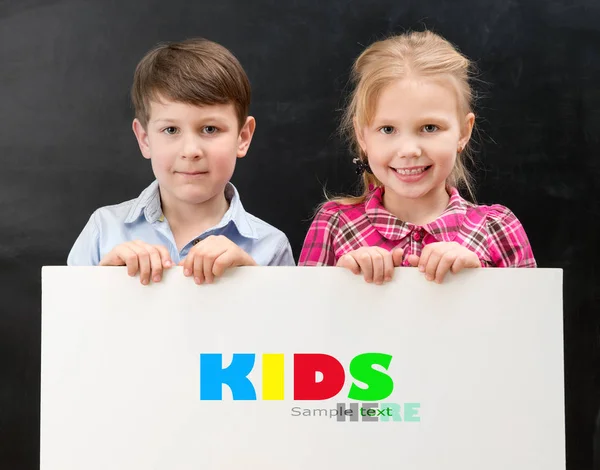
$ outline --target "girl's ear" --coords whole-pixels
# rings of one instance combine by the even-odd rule
[[[462,127],[463,129],[459,142],[458,148],[461,150],[466,147],[471,137],[474,125],[475,120],[475,116],[472,112],[465,115],[465,120]]]
[[[363,153],[366,154],[366,144],[364,139],[363,130],[359,125],[356,115],[353,119],[353,126],[357,141]]]

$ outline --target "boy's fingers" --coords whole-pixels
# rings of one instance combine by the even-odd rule
[[[155,282],[159,282],[162,276],[162,261],[159,252],[156,247],[140,240],[136,240],[131,244],[131,248],[137,253],[139,261],[140,276],[140,280],[144,285],[149,284],[151,279]]]
[[[213,282],[213,271],[212,273],[213,265],[215,260],[215,256],[211,254],[212,255],[205,255],[203,258],[203,273],[205,280],[209,284]]]
[[[150,279],[151,271],[151,264],[150,255],[146,248],[141,247],[133,244],[132,248],[137,254],[139,265],[139,274],[141,283],[145,285],[149,283]]]
[[[162,263],[163,268],[169,268],[174,265],[173,264],[169,252],[167,248],[161,245],[155,245],[154,247],[159,251]]]
[[[215,276],[214,271],[216,262],[220,257],[225,256],[225,262],[228,263],[234,264],[239,257],[239,251],[237,245],[229,246],[229,240],[225,240],[225,242],[215,246],[210,256],[206,257],[204,265],[205,275],[208,283],[213,283]],[[229,265],[222,269],[223,272]]]
[[[142,284],[148,284],[151,278],[156,282],[161,281],[164,267],[169,267],[173,265],[166,247],[159,245],[151,245],[139,240],[124,243],[116,247],[100,261],[99,266],[126,266],[128,275],[133,276],[139,273]]]
[[[184,274],[186,277],[193,276],[194,272],[194,259],[196,255],[194,251],[190,251],[186,257],[181,263],[179,264],[183,266]]]
[[[148,246],[148,250],[150,258],[151,268],[151,275],[153,282],[159,282],[162,278],[163,267],[163,263],[161,255],[158,249],[152,246]]]
[[[122,244],[115,247],[100,261],[99,266],[126,266],[128,258],[136,253],[126,244]]]
[[[215,260],[212,267],[212,273],[215,277],[219,277],[223,275],[226,269],[235,266],[239,266],[242,262],[237,258],[235,253],[231,251],[226,251],[218,257]]]
[[[192,270],[195,282],[200,285],[204,282],[203,263],[203,256],[194,253],[193,262],[193,266]]]
[[[126,265],[126,263],[122,256],[119,255],[116,248],[105,255],[105,257],[100,261],[99,266],[122,266]]]
[[[133,242],[132,249],[136,251],[138,255],[140,263],[140,275],[142,283],[146,284],[150,282],[150,278],[155,282],[159,282],[162,277],[162,261],[160,253],[157,247],[146,243],[142,241],[137,240]]]
[[[119,256],[124,262],[127,268],[128,276],[135,276],[138,272],[140,270],[138,254],[134,249],[128,246],[123,246],[118,249]]]

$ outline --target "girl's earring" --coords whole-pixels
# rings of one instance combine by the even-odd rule
[[[356,166],[355,170],[358,176],[362,175],[365,171],[370,174],[374,174],[373,173],[368,163],[368,160],[363,161],[359,158],[355,158],[354,157],[353,162]]]

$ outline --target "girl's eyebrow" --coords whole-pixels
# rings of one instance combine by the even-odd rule
[[[430,121],[447,123],[449,120],[446,116],[434,115],[426,115],[423,117],[418,120],[420,121]]]
[[[436,122],[441,122],[447,124],[449,121],[449,119],[445,117],[440,115],[436,115],[432,114],[433,115],[426,115],[420,116],[413,121],[423,123],[431,122],[429,121]],[[379,124],[386,123],[392,124],[398,121],[397,119],[389,117],[380,117],[373,120],[373,124]]]

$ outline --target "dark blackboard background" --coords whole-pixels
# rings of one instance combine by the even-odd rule
[[[360,1],[334,0],[278,1],[274,0],[154,1],[141,2],[12,0],[0,2],[0,296],[0,469],[37,469],[39,460],[40,266],[64,264],[70,247],[94,208],[136,197],[152,178],[150,166],[140,155],[130,128],[129,87],[136,62],[156,42],[202,36],[222,43],[236,54],[248,72],[253,88],[252,114],[258,119],[257,132],[247,158],[240,161],[234,179],[248,210],[287,232],[297,258],[313,207],[320,202],[324,183],[332,191],[349,191],[355,181],[350,156],[334,133],[350,65],[363,46],[387,33],[427,27],[446,36],[479,64],[482,97],[477,110],[480,138],[477,200],[505,204],[517,214],[528,232],[539,266],[564,268],[567,469],[592,469],[594,424],[600,400],[599,282],[597,236],[600,220],[599,198],[595,190],[600,172],[600,2],[588,0],[500,0]],[[489,419],[519,421],[520,405],[508,403]]]

